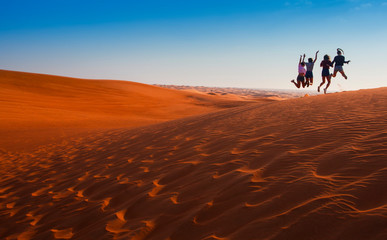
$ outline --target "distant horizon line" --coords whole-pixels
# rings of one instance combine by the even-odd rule
[[[315,90],[301,89],[281,88],[249,87],[239,87],[227,86],[221,87],[223,86],[201,85],[194,85],[176,84],[172,84],[150,83],[146,83],[130,80],[119,79],[107,78],[93,78],[77,77],[61,75],[48,73],[34,72],[15,70],[0,68],[0,71],[18,72],[21,73],[35,74],[58,77],[69,78],[86,80],[90,80],[113,81],[122,81],[133,82],[147,85],[160,86],[165,86],[188,87],[204,87],[209,88],[232,89],[249,89],[253,90],[274,91],[282,91],[303,92],[307,93],[311,92],[315,92]],[[380,88],[387,87],[387,86],[381,86],[383,87],[371,88],[365,88],[354,90],[336,91],[334,92],[338,92],[355,91],[365,89],[375,89]]]

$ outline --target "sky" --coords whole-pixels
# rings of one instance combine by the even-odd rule
[[[141,0],[92,0],[14,0],[10,1],[0,0],[0,69],[40,73],[82,78],[126,80],[150,84],[162,84],[227,87],[283,89],[296,89],[289,81],[296,78],[300,54],[314,58],[315,52],[320,51],[314,69],[314,84],[309,90],[315,90],[321,81],[321,62],[323,55],[328,54],[333,60],[337,48],[343,48],[346,59],[352,61],[344,67],[348,80],[340,76],[333,79],[331,89],[337,91],[354,90],[387,86],[386,62],[387,50],[387,0],[327,0],[323,1],[307,0],[284,1],[280,0],[194,0]]]

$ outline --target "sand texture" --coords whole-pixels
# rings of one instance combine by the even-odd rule
[[[278,101],[267,101],[243,104],[237,102],[220,111],[223,100],[210,100],[212,107],[205,106],[190,116],[148,125],[138,127],[119,125],[115,128],[103,129],[47,145],[43,144],[31,151],[2,151],[0,165],[0,239],[115,239],[224,240],[228,239],[287,240],[344,240],[387,240],[387,87]],[[160,98],[183,94],[179,101],[184,101],[186,94],[155,87],[155,91],[169,91]],[[37,86],[37,94],[48,94]],[[179,103],[171,101],[171,108]],[[67,114],[59,110],[65,119]]]
[[[162,88],[133,82],[105,80],[88,80],[47,75],[0,70],[0,136],[7,136],[7,138],[0,138],[0,149],[12,150],[29,149],[45,143],[50,143],[66,137],[90,132],[96,130],[109,129],[121,127],[135,127],[203,113],[212,112],[216,110],[240,105],[239,101],[233,101],[223,98]]]

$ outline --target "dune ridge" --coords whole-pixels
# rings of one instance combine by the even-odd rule
[[[352,239],[387,239],[387,160],[387,88],[381,88],[323,95],[283,101],[252,104],[131,129],[125,127],[103,131],[45,146],[29,153],[11,152],[1,154],[0,199],[0,238],[48,239],[61,238],[84,239],[246,239],[318,239],[325,240]]]
[[[103,80],[90,80],[40,74],[0,70],[0,136],[8,136],[0,139],[0,148],[7,150],[31,149],[39,145],[52,142],[82,133],[89,133],[95,130],[112,129],[120,127],[136,127],[170,120],[187,116],[201,114],[240,105],[241,101],[231,101],[227,99],[180,91],[127,81]]]

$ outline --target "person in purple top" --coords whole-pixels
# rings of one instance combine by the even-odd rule
[[[337,72],[340,72],[345,79],[347,79],[347,77],[345,73],[344,72],[343,67],[344,63],[348,64],[350,61],[351,60],[345,61],[345,57],[342,54],[342,49],[338,48],[337,51],[338,56],[337,54],[332,62],[332,67],[334,63],[335,64],[334,69],[334,73],[333,71],[332,77],[336,77]]]
[[[306,71],[305,66],[305,61],[304,63],[305,58],[305,54],[302,56],[301,54],[300,57],[298,68],[298,72],[297,81],[296,83],[294,79],[290,81],[298,88],[302,85],[302,86],[304,89],[306,85],[305,78]]]

